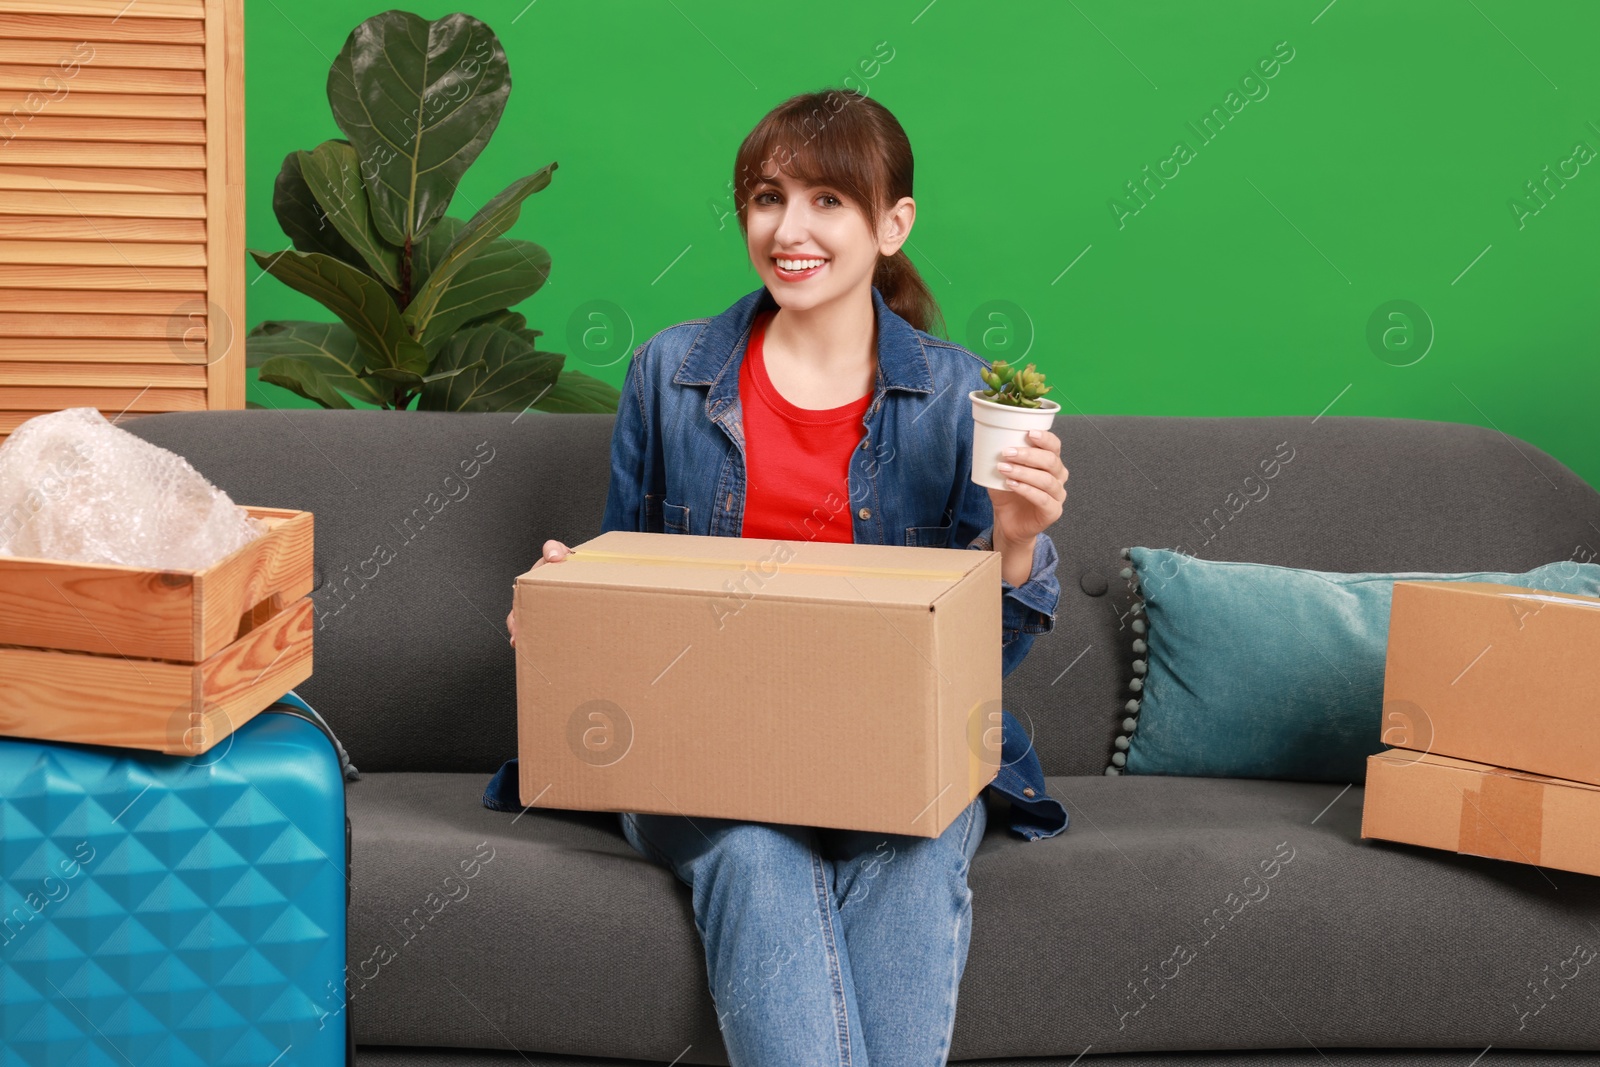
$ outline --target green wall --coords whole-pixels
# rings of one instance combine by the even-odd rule
[[[1537,445],[1600,486],[1598,281],[1600,277],[1600,4],[1504,0],[1309,0],[979,3],[974,0],[912,0],[763,7],[720,0],[504,3],[411,6],[428,19],[464,8],[495,29],[509,54],[514,88],[497,133],[465,180],[451,213],[464,217],[515,178],[558,160],[551,186],[530,199],[511,235],[537,241],[553,254],[551,281],[519,308],[569,364],[619,385],[631,347],[671,323],[717,313],[757,286],[726,192],[736,145],[765,111],[800,90],[863,84],[901,119],[917,153],[918,218],[908,250],[939,298],[953,339],[994,358],[1025,355],[1048,373],[1068,414],[1399,416],[1486,425]],[[340,135],[325,100],[326,71],[350,30],[382,4],[253,0],[247,5],[248,238],[252,249],[288,247],[270,209],[272,182],[285,154]],[[249,264],[248,321],[332,316]],[[568,329],[602,300],[628,319],[575,345]],[[252,374],[249,398],[274,407],[309,405]],[[1197,131],[1215,106],[1227,120],[1208,142]]]

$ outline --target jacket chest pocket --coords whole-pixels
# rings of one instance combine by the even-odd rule
[[[690,506],[663,501],[661,507],[663,532],[670,533],[686,534],[690,532],[689,527]]]
[[[905,534],[905,545],[909,547],[950,547],[949,542],[953,524],[948,523],[940,526],[919,526],[907,527]]]

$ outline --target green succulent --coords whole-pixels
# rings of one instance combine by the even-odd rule
[[[352,400],[389,409],[472,411],[616,412],[620,393],[603,381],[563,366],[565,355],[540,349],[541,332],[512,308],[538,291],[548,278],[552,257],[536,243],[507,236],[526,198],[550,185],[556,162],[513,182],[464,220],[446,214],[465,170],[476,160],[499,123],[512,84],[504,48],[487,24],[460,12],[432,21],[394,9],[368,19],[353,30],[328,72],[327,93],[334,119],[346,136],[286,156],[274,188],[273,211],[293,247],[276,253],[249,250],[260,269],[323,305],[339,322],[265,321],[248,332],[245,358],[263,380],[330,408],[351,408]]]
[[[1044,385],[1045,374],[1035,370],[1035,365],[1031,363],[1020,369],[1003,361],[995,361],[990,368],[980,370],[980,375],[990,389],[979,394],[982,399],[1013,406],[1036,409],[1042,407],[1040,398],[1053,387]]]

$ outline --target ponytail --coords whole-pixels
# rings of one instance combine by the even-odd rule
[[[944,336],[945,325],[936,300],[902,248],[892,256],[879,258],[875,269],[872,283],[879,291],[888,307],[917,330]]]

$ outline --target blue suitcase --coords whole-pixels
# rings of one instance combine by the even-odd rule
[[[354,1043],[344,991],[350,837],[338,743],[316,712],[291,692],[205,753],[190,758],[121,748],[0,737],[0,1066],[189,1067],[353,1064]]]

